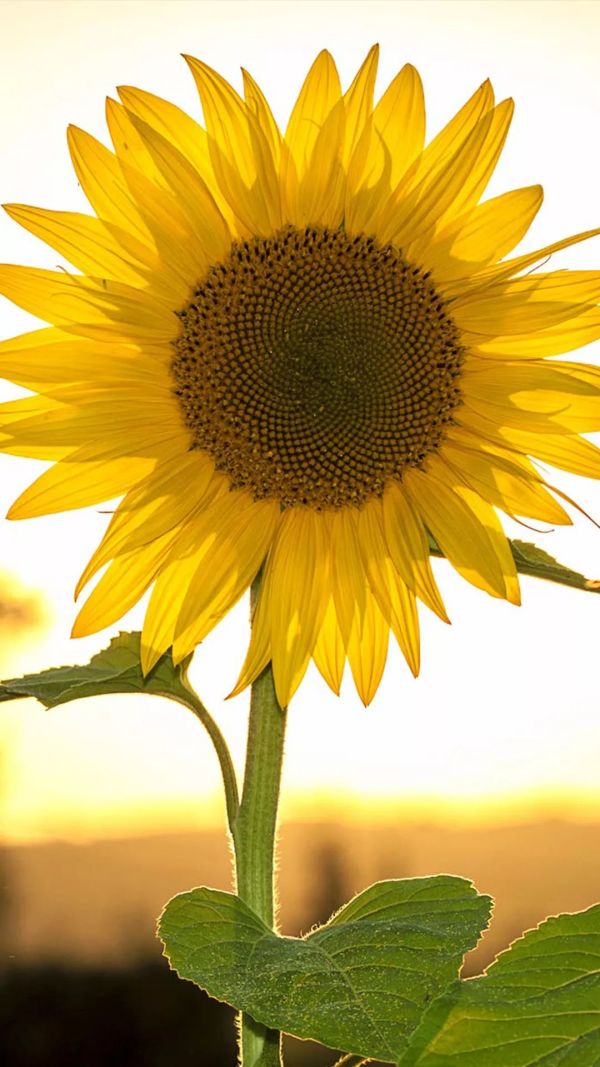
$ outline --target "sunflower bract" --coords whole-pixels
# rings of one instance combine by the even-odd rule
[[[547,255],[599,232],[590,231],[508,260],[541,206],[541,187],[523,188],[480,202],[504,144],[512,113],[511,100],[496,105],[490,83],[484,83],[450,122],[426,145],[423,91],[417,70],[407,64],[375,104],[376,47],[344,93],[331,55],[322,51],[310,69],[283,134],[256,82],[245,72],[243,99],[213,69],[187,57],[201,100],[205,127],[152,93],[125,87],[106,109],[112,150],[74,127],[68,137],[73,166],[95,216],[9,204],[8,214],[58,251],[75,268],[57,272],[17,266],[0,267],[0,292],[51,325],[0,344],[0,373],[33,394],[1,406],[0,448],[8,453],[56,462],[14,502],[8,516],[22,519],[122,497],[77,589],[106,567],[74,623],[76,637],[113,624],[151,587],[142,640],[143,666],[147,672],[171,645],[176,663],[188,656],[265,568],[248,651],[235,691],[249,685],[271,660],[279,702],[286,706],[312,658],[332,690],[339,691],[346,660],[365,704],[381,680],[391,630],[414,674],[419,670],[418,598],[444,620],[448,618],[429,563],[428,531],[464,578],[493,596],[520,602],[515,564],[496,511],[555,524],[571,521],[542,476],[537,460],[588,476],[600,477],[600,450],[578,435],[600,429],[600,369],[553,358],[600,338],[600,271],[538,271]]]

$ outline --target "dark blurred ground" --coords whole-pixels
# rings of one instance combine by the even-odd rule
[[[179,982],[164,961],[122,970],[81,969],[52,966],[10,968],[5,977],[0,998],[0,1050],[6,1067],[177,1067],[224,1067],[235,1062],[233,1013],[223,1006],[214,1003],[188,983]]]
[[[201,883],[230,889],[231,864],[223,834],[216,831],[97,842],[85,846],[60,843],[4,848],[0,853],[0,1064],[15,1067],[233,1067],[236,1060],[232,1012],[171,974],[154,936],[155,919],[169,896]],[[600,826],[552,821],[512,827],[454,828],[430,825],[370,826],[291,824],[281,834],[281,928],[294,935],[329,917],[347,898],[378,879],[448,872],[470,877],[481,891],[491,893],[498,901],[492,928],[466,963],[465,973],[477,973],[510,941],[549,914],[582,909],[600,900]],[[286,1067],[323,1067],[335,1063],[335,1053],[305,1042],[288,1042]]]
[[[0,1054],[5,1067],[232,1067],[236,1062],[234,1012],[211,999],[187,982],[180,982],[163,961],[124,970],[71,969],[55,967],[13,969],[4,979],[0,1001]],[[311,1043],[286,1040],[285,1067],[325,1067],[334,1063],[339,1054]]]

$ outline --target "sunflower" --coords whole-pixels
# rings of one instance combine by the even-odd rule
[[[600,450],[578,434],[600,429],[600,370],[587,364],[551,359],[600,337],[600,271],[531,271],[552,253],[600,231],[582,233],[526,255],[505,259],[525,234],[543,199],[536,184],[479,203],[506,139],[514,105],[509,99],[497,105],[486,81],[427,146],[420,75],[407,64],[374,105],[377,48],[373,48],[345,93],[332,57],[323,51],[311,66],[283,135],[258,85],[245,71],[243,99],[211,67],[186,57],[201,97],[204,127],[163,98],[127,86],[106,106],[113,151],[76,127],[67,131],[73,166],[95,216],[9,204],[10,216],[52,246],[76,269],[55,272],[18,266],[0,267],[0,292],[51,326],[0,344],[0,372],[32,394],[1,406],[2,451],[55,462],[14,503],[8,517],[24,518],[121,499],[76,591],[105,569],[74,623],[75,637],[112,625],[151,588],[142,636],[143,666],[147,672],[171,645],[176,663],[189,655],[264,569],[249,648],[234,693],[248,685],[272,662],[278,700],[286,706],[312,660],[337,693],[347,658],[361,698],[368,703],[380,683],[391,630],[414,674],[419,671],[418,599],[445,621],[446,612],[429,564],[431,537],[464,578],[493,596],[519,603],[517,569],[496,511],[550,523],[571,522],[538,462],[599,478]]]

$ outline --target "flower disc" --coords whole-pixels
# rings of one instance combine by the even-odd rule
[[[427,455],[437,449],[460,398],[458,379],[462,359],[458,333],[431,281],[421,269],[410,266],[393,245],[381,246],[371,238],[351,237],[342,230],[288,228],[270,238],[257,238],[234,244],[226,260],[212,267],[181,315],[182,331],[173,365],[178,395],[196,447],[207,451],[236,488],[248,489],[255,499],[274,498],[284,506],[304,505],[319,508],[359,507],[373,496],[382,496],[389,479],[400,479],[407,468],[420,466]]]

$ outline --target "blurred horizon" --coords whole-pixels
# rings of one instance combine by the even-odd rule
[[[224,804],[216,759],[202,725],[188,711],[163,699],[121,695],[76,701],[49,711],[32,699],[3,702],[0,706],[0,846],[62,841],[77,843],[224,828]],[[322,751],[315,750],[310,766],[297,758],[290,781],[284,781],[281,812],[283,823],[320,823],[324,817],[343,826],[424,824],[453,828],[510,827],[562,818],[575,824],[600,823],[600,784],[594,785],[594,775],[580,775],[577,764],[559,764],[557,776],[539,775],[540,766],[530,766],[531,785],[523,786],[523,775],[514,777],[514,764],[500,761],[490,777],[468,761],[476,754],[477,737],[490,721],[477,722],[473,750],[452,749],[452,766],[420,782],[417,773],[428,754],[417,750],[408,762],[411,779],[404,781],[389,752],[382,752],[379,767],[375,750],[364,750],[363,774],[357,775],[357,751],[351,752],[342,719],[337,719]],[[0,679],[69,662],[65,657],[48,661],[43,649],[51,648],[59,627],[44,590],[37,590],[6,572],[0,573],[0,634],[5,633],[0,655]],[[245,719],[248,695],[219,706],[216,717],[232,749],[240,781],[245,741],[240,711]],[[363,734],[374,711],[360,707],[348,719],[348,730]],[[593,600],[593,596],[545,584],[551,594]],[[414,731],[414,722],[403,720],[401,710],[391,720],[395,736],[404,724]],[[288,713],[290,731],[302,729],[295,702]],[[202,662],[190,670],[202,697]],[[535,708],[528,739],[535,744],[539,708]],[[353,758],[352,772],[345,779],[339,763]],[[85,662],[75,641],[70,662]],[[104,632],[95,638],[96,648],[105,647],[108,639]],[[525,579],[528,588],[542,585],[538,579]],[[207,660],[202,648],[197,658]],[[594,772],[592,750],[589,763]]]
[[[438,829],[462,830],[509,829],[555,821],[579,826],[600,825],[600,790],[529,792],[466,800],[450,800],[441,794],[416,798],[399,794],[389,799],[374,798],[358,792],[332,793],[328,790],[304,791],[298,789],[282,797],[280,825],[296,824],[317,825],[331,821],[344,828],[362,828],[373,825],[383,828],[426,825]],[[223,796],[217,791],[201,796],[193,812],[188,803],[172,801],[167,804],[145,804],[127,807],[118,801],[75,813],[70,806],[47,808],[43,812],[11,811],[10,805],[0,803],[0,848],[50,844],[93,844],[104,841],[112,842],[214,830],[226,831]]]
[[[495,908],[490,927],[467,961],[467,973],[479,973],[507,944],[549,915],[583,910],[600,900],[600,854],[596,846],[600,822],[579,823],[557,818],[494,826],[450,826],[414,820],[396,824],[338,822],[324,817],[319,822],[283,821],[279,831],[279,929],[286,935],[297,936],[328,919],[346,901],[375,881],[446,873],[465,877],[494,898]],[[49,841],[0,846],[0,943],[5,964],[65,964],[89,967],[121,967],[156,954],[155,922],[168,898],[201,884],[232,891],[232,865],[229,844],[219,827],[193,831],[158,833],[84,842]]]

